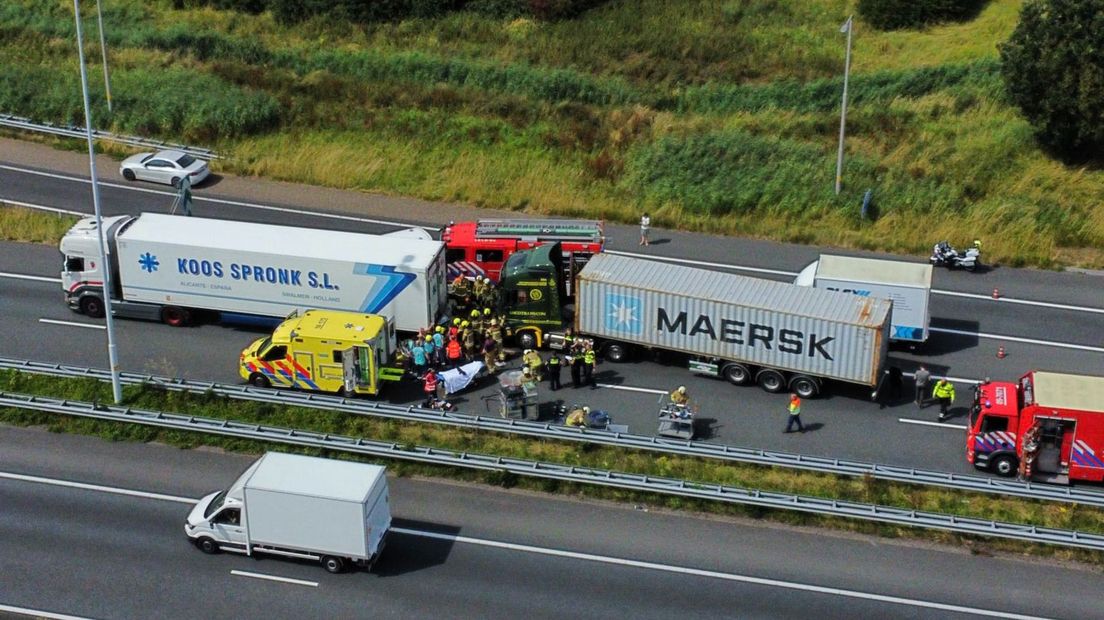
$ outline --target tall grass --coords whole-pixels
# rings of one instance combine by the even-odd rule
[[[52,214],[10,205],[0,200],[0,239],[7,241],[14,241],[40,243],[57,245],[62,237],[76,222],[78,218],[74,216],[62,214]]]

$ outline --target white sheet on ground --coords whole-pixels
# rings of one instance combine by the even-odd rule
[[[478,373],[482,370],[484,366],[483,362],[476,361],[461,366],[456,369],[443,371],[439,373],[445,385],[447,394],[452,394],[462,390],[468,387]]]

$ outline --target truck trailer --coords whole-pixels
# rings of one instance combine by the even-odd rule
[[[1003,476],[1021,475],[1026,479],[1065,484],[1075,480],[1104,481],[1104,377],[1032,370],[1015,382],[984,381],[976,387],[966,442],[966,459],[980,469],[987,469]]]
[[[569,326],[574,334],[594,339],[598,352],[611,361],[625,360],[636,348],[680,352],[689,357],[689,369],[695,373],[722,377],[737,385],[756,383],[771,393],[789,389],[807,398],[819,394],[825,378],[877,388],[880,383],[887,354],[891,300],[867,297],[605,253],[594,255],[578,275],[574,307],[567,303],[558,248],[552,245],[514,254],[505,267],[500,288],[501,310],[521,347],[563,348],[567,343]]]
[[[228,321],[251,322],[284,318],[293,311],[315,308],[379,314],[393,320],[398,330],[413,331],[436,322],[447,306],[443,243],[438,241],[170,215],[144,213],[137,216],[116,216],[103,219],[108,247],[108,266],[112,275],[111,307],[115,316],[159,320],[176,326],[188,324],[199,311],[211,312]],[[103,272],[99,260],[99,233],[93,218],[83,218],[64,235],[59,246],[64,258],[62,285],[70,308],[93,317],[103,316],[106,307],[103,292]]]
[[[391,524],[388,488],[384,467],[374,465],[273,452],[269,452],[252,464],[228,489],[205,496],[193,508],[186,519],[185,534],[204,553],[212,554],[222,551],[251,555],[259,553],[319,561],[328,572],[338,573],[353,565],[371,567],[382,553]]]
[[[930,321],[929,303],[932,283],[933,268],[930,264],[830,255],[821,255],[818,260],[811,263],[800,272],[793,283],[800,285],[847,293],[863,297],[878,297],[892,300],[890,341],[918,347],[928,340]]]

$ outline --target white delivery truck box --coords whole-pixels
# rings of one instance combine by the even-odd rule
[[[919,344],[925,342],[929,336],[930,320],[929,306],[933,269],[931,265],[898,261],[830,255],[821,255],[818,261],[813,262],[800,272],[794,284],[848,293],[864,297],[873,297],[892,300],[890,340]]]
[[[221,549],[249,554],[262,553],[318,560],[331,572],[339,572],[349,564],[372,565],[382,551],[391,523],[388,489],[384,467],[374,465],[272,452],[260,457],[228,490],[202,498],[189,516],[185,530],[187,535],[206,553]]]
[[[443,242],[405,236],[390,236],[147,213],[115,222],[107,229],[112,267],[116,274],[113,309],[116,315],[163,319],[170,324],[190,309],[209,310],[232,316],[284,318],[295,310],[330,309],[382,315],[393,320],[398,330],[415,331],[437,321],[447,304]],[[70,265],[88,271],[98,253],[93,227],[78,225],[62,240],[62,252],[67,256],[65,278],[70,306],[82,310],[82,297],[99,293],[99,289],[83,287],[78,283],[98,279],[95,273],[71,273]],[[80,261],[82,252],[90,257]]]

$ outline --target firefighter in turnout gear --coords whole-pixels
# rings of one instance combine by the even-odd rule
[[[476,339],[474,331],[469,328],[464,330],[463,337],[463,349],[466,360],[470,362],[475,358],[476,350]]]
[[[686,406],[690,400],[685,386],[680,386],[670,393],[670,399],[672,403],[682,406]]]
[[[476,276],[472,291],[473,301],[478,304],[481,303],[485,293],[485,286],[484,277],[480,275]]]
[[[541,380],[543,362],[539,353],[532,349],[528,349],[524,352],[522,360],[525,367],[530,369],[538,382]]]

